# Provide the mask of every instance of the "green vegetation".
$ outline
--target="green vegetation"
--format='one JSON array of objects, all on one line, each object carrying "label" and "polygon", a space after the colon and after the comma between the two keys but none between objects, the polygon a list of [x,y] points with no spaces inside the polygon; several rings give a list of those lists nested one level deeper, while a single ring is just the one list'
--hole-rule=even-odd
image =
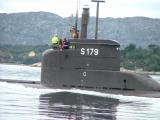
[{"label": "green vegetation", "polygon": [[48,45],[38,46],[30,46],[18,45],[14,46],[10,45],[0,45],[0,63],[9,63],[24,64],[31,64],[41,61],[43,51],[44,51],[50,47]]},{"label": "green vegetation", "polygon": [[141,69],[145,71],[160,71],[160,46],[154,45],[149,45],[148,48],[143,49],[141,48],[135,48],[137,47],[133,44],[131,44],[128,46],[123,50],[121,50],[121,66],[125,68],[133,70],[137,69]]},{"label": "green vegetation", "polygon": [[[122,50],[121,51],[121,67],[123,67],[127,69],[133,70],[137,69],[141,69],[145,71],[160,71],[160,46],[154,45],[150,45],[146,48],[144,49],[135,47],[137,46],[133,44],[131,44]],[[15,46],[9,45],[0,45],[0,63],[10,63],[27,64],[27,65],[42,61],[41,60],[43,51],[51,47],[47,45],[39,46],[25,46],[19,45]]]}]

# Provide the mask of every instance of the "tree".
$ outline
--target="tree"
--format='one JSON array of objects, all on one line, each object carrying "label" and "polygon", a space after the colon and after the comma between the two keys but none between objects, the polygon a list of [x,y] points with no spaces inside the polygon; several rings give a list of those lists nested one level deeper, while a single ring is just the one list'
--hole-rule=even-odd
[{"label": "tree", "polygon": [[136,50],[136,45],[135,44],[131,44],[125,48],[125,51],[130,52]]}]

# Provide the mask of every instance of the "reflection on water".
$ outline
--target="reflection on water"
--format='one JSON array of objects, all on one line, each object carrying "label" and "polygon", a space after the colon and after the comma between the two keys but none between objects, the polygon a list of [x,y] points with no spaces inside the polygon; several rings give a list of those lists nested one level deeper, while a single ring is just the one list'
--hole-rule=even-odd
[{"label": "reflection on water", "polygon": [[0,82],[0,120],[70,120],[110,120],[160,120],[160,98],[148,98],[144,97],[128,96],[108,94],[90,91],[79,90],[75,89],[71,90],[51,89],[39,89],[27,87],[23,86],[23,85]]},{"label": "reflection on water", "polygon": [[59,119],[79,120],[83,119],[94,120],[107,120],[105,119],[112,120],[116,120],[116,111],[117,113],[116,107],[118,106],[119,102],[119,100],[110,98],[93,96],[89,95],[79,94],[67,92],[61,92],[57,93],[52,93],[40,95],[40,104],[39,108],[40,110],[40,114],[43,115],[54,118]]},{"label": "reflection on water", "polygon": [[[68,119],[75,120],[75,119],[79,120],[83,119],[84,120],[160,120],[160,98],[151,98],[131,96],[127,96],[111,94],[103,93],[92,91],[79,90],[75,89],[71,90],[55,89],[46,89],[27,87],[23,85],[0,82],[0,120],[70,120]],[[27,66],[11,65],[4,65],[0,64],[0,79],[10,79],[15,80],[13,79],[24,80],[35,80],[40,81],[40,68],[36,68]],[[160,76],[155,76],[150,76],[160,83]]]}]

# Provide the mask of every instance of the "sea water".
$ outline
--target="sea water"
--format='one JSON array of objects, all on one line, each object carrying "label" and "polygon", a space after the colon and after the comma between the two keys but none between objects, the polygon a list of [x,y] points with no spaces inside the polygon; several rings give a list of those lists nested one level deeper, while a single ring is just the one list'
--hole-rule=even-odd
[{"label": "sea water", "polygon": [[[70,90],[56,89],[40,89],[36,88],[26,87],[20,84],[0,82],[0,120],[160,120],[160,98],[150,98],[144,97],[128,96],[109,94],[102,93],[98,92],[74,89]],[[8,65],[0,64],[0,79],[25,80],[31,80],[40,81],[40,67],[33,67],[18,65]],[[160,76],[152,76],[156,81],[160,80]]]}]

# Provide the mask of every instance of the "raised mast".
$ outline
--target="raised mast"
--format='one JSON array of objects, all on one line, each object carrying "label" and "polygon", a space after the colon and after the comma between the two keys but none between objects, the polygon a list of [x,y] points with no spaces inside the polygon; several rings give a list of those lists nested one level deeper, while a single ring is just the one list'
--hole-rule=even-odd
[{"label": "raised mast", "polygon": [[97,2],[97,6],[96,15],[96,20],[95,33],[95,40],[99,39],[98,38],[98,26],[99,12],[99,3],[101,2],[105,2],[105,0],[92,0],[92,2]]}]

